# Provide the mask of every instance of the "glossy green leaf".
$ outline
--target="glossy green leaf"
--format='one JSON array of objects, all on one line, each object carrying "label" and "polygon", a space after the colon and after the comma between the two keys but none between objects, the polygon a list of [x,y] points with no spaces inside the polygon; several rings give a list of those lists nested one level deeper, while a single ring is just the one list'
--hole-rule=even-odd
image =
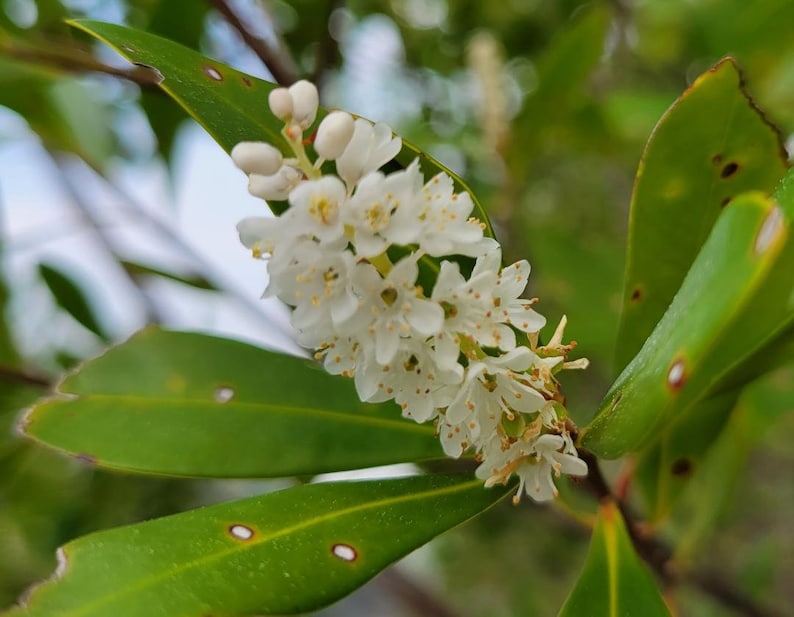
[{"label": "glossy green leaf", "polygon": [[618,508],[611,502],[600,505],[598,518],[582,574],[560,612],[558,617],[670,617],[670,613],[666,607],[654,579],[636,554]]},{"label": "glossy green leaf", "polygon": [[[132,62],[157,69],[163,79],[159,86],[190,114],[227,152],[240,141],[267,140],[278,147],[287,146],[280,133],[283,124],[271,114],[267,107],[267,95],[276,85],[242,73],[176,43],[148,33],[113,24],[89,20],[77,20],[70,23],[114,48],[119,53]],[[416,157],[421,159],[423,172],[429,177],[443,171],[453,177],[459,190],[470,191],[460,178],[427,154],[406,142],[398,158],[399,163],[406,165]],[[475,205],[474,215],[486,224],[486,234],[493,235],[488,217],[482,206],[472,194]]]},{"label": "glossy green leaf", "polygon": [[778,132],[763,116],[744,90],[740,73],[731,59],[725,59],[699,77],[662,117],[647,144],[638,169],[631,206],[623,310],[616,350],[618,368],[624,367],[639,350],[669,305],[724,206],[740,193],[751,190],[771,192],[786,170],[786,155]]},{"label": "glossy green leaf", "polygon": [[487,509],[506,494],[504,489],[484,489],[480,481],[458,476],[419,476],[400,479],[307,485],[245,500],[218,505],[134,525],[92,534],[64,546],[60,551],[61,565],[56,579],[37,587],[23,608],[12,610],[5,617],[172,617],[237,616],[260,614],[291,614],[319,608],[346,595],[392,563],[442,533]]},{"label": "glossy green leaf", "polygon": [[82,325],[106,342],[110,340],[103,328],[83,289],[67,274],[54,266],[43,263],[39,265],[39,273],[55,299],[58,305]]},{"label": "glossy green leaf", "polygon": [[57,396],[34,406],[24,421],[24,432],[40,442],[99,465],[150,473],[219,477],[273,477],[327,472],[444,457],[432,427],[403,419],[395,403],[369,404],[359,402],[352,381],[327,374],[319,364],[234,341],[198,334],[169,332],[150,327],[77,370],[60,384]]},{"label": "glossy green leaf", "polygon": [[639,353],[619,377],[606,396],[595,419],[583,430],[583,444],[601,456],[611,458],[639,448],[656,437],[665,426],[681,417],[691,407],[708,396],[737,386],[730,379],[743,362],[776,336],[794,311],[794,279],[790,274],[794,265],[794,244],[789,237],[789,222],[794,210],[794,200],[776,201],[759,193],[749,193],[736,197],[718,220],[670,307]]},{"label": "glossy green leaf", "polygon": [[190,275],[182,275],[137,262],[124,260],[119,262],[129,275],[136,278],[149,276],[163,278],[178,282],[183,284],[189,286],[204,290],[218,290],[215,286],[204,277],[198,274]]}]

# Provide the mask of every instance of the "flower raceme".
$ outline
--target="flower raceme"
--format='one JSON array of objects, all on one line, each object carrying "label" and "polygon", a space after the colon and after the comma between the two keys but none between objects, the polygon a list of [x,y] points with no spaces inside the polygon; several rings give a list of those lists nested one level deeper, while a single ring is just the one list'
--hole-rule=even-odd
[{"label": "flower raceme", "polygon": [[[547,320],[533,309],[535,301],[521,298],[531,270],[526,260],[501,268],[501,246],[484,234],[484,224],[472,215],[474,204],[468,192],[456,193],[452,177],[442,172],[426,181],[417,159],[404,169],[387,173],[381,169],[397,155],[403,144],[385,124],[374,124],[341,111],[330,112],[319,124],[313,137],[304,142],[304,133],[314,124],[318,110],[317,89],[307,81],[271,91],[269,102],[272,113],[285,123],[282,133],[293,156],[285,157],[272,144],[241,142],[230,153],[237,166],[249,176],[249,192],[268,201],[288,201],[282,216],[246,218],[237,225],[241,241],[258,258],[266,258],[269,281],[265,296],[275,296],[294,308],[291,319],[302,345],[313,350],[330,373],[353,377],[360,400],[372,402],[395,400],[405,417],[420,423],[434,421],[445,453],[456,458],[471,449],[480,463],[476,473],[489,485],[506,482],[515,474],[520,481],[515,501],[524,493],[541,502],[558,494],[552,479],[562,474],[586,476],[587,467],[574,448],[556,374],[564,368],[585,368],[586,360],[566,362],[571,346],[561,343],[565,318],[547,345],[538,346],[538,333]],[[311,161],[309,143],[317,157]],[[326,173],[333,163],[336,173]]]}]

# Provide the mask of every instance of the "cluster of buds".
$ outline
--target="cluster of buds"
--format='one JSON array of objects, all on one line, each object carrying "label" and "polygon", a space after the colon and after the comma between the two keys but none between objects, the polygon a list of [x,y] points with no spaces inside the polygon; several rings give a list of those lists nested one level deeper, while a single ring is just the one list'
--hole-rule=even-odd
[{"label": "cluster of buds", "polygon": [[572,345],[562,344],[563,320],[548,344],[540,346],[537,337],[546,320],[532,308],[536,300],[521,299],[531,269],[525,260],[503,268],[500,245],[484,234],[484,223],[471,215],[475,206],[468,192],[455,193],[454,179],[442,172],[425,182],[418,160],[389,174],[381,170],[399,154],[403,142],[387,127],[336,110],[323,118],[312,137],[305,139],[318,115],[318,93],[311,83],[303,81],[270,92],[269,109],[285,124],[282,133],[291,156],[264,142],[241,142],[232,151],[233,162],[249,176],[249,192],[270,202],[285,200],[288,204],[281,216],[248,218],[238,224],[241,241],[256,257],[266,259],[269,281],[265,295],[277,297],[294,309],[290,318],[302,345],[312,350],[330,373],[352,377],[362,402],[396,401],[405,417],[420,423],[434,421],[444,451],[454,458],[472,450],[480,463],[476,473],[488,485],[507,482],[514,473],[520,479],[515,501],[524,492],[541,502],[557,495],[553,477],[588,473],[574,446],[555,375],[564,368],[585,368],[586,360],[566,361]]}]

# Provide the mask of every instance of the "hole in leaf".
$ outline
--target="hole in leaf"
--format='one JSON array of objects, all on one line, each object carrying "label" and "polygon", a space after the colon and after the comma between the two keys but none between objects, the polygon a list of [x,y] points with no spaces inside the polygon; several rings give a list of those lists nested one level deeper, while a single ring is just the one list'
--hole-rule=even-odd
[{"label": "hole in leaf", "polygon": [[692,463],[689,459],[685,458],[681,458],[674,461],[671,467],[671,471],[673,475],[678,476],[682,476],[689,475],[692,470]]},{"label": "hole in leaf", "polygon": [[669,370],[667,376],[667,382],[671,389],[675,391],[679,390],[686,382],[686,367],[683,359],[680,358],[674,361]]},{"label": "hole in leaf", "polygon": [[230,535],[237,539],[245,541],[252,539],[254,535],[254,530],[244,525],[240,524],[235,524],[230,526],[228,530]]},{"label": "hole in leaf", "polygon": [[204,73],[213,80],[218,81],[223,81],[224,77],[218,69],[209,65],[205,65],[203,68]]},{"label": "hole in leaf", "polygon": [[232,400],[235,394],[234,389],[228,386],[219,386],[214,393],[214,398],[216,402],[222,403],[226,403]]},{"label": "hole in leaf", "polygon": [[334,544],[331,550],[333,555],[344,561],[348,562],[352,562],[356,560],[358,556],[357,551],[351,546],[347,544]]},{"label": "hole in leaf", "polygon": [[721,178],[726,179],[734,175],[739,169],[738,163],[734,162],[730,162],[723,167],[720,173]]},{"label": "hole in leaf", "polygon": [[121,45],[121,49],[122,49],[127,52],[132,54],[137,53],[137,49],[131,46],[127,45]]}]

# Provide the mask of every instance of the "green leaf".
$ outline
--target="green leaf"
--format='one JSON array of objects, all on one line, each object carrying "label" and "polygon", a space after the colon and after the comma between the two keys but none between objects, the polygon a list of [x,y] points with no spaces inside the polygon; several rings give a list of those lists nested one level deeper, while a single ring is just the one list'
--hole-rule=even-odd
[{"label": "green leaf", "polygon": [[164,278],[203,290],[216,291],[218,288],[204,277],[198,274],[186,275],[180,275],[173,272],[167,271],[133,261],[122,260],[119,263],[131,277],[138,278],[142,276],[150,276]]},{"label": "green leaf", "polygon": [[39,268],[39,273],[55,299],[58,305],[82,325],[106,342],[109,342],[110,338],[104,331],[92,308],[88,299],[80,286],[68,275],[51,265],[40,263]]},{"label": "green leaf", "polygon": [[650,617],[670,617],[670,613],[666,607],[653,578],[636,554],[617,506],[610,502],[600,506],[599,515],[583,571],[576,585],[559,613],[559,617],[631,617],[635,616]]},{"label": "green leaf", "polygon": [[218,477],[277,477],[343,470],[444,457],[432,427],[401,418],[399,407],[393,403],[369,404],[359,402],[352,381],[327,374],[319,364],[233,341],[199,334],[168,332],[151,327],[85,365],[61,383],[58,396],[34,406],[24,421],[24,432],[38,441],[99,465],[149,473]]},{"label": "green leaf", "polygon": [[775,428],[786,414],[794,413],[794,364],[769,375],[745,388],[724,429],[704,456],[692,471],[691,482],[688,483],[674,514],[673,524],[680,531],[676,547],[676,559],[692,560],[703,546],[703,542],[714,532],[721,517],[732,508],[731,500],[735,495],[737,485],[747,469],[748,460],[753,450],[766,435]]},{"label": "green leaf", "polygon": [[[155,68],[163,77],[160,87],[191,115],[227,152],[240,141],[269,141],[277,147],[287,147],[281,134],[282,124],[267,109],[267,96],[276,85],[245,74],[176,43],[152,34],[113,24],[89,20],[74,20],[71,24],[109,45],[131,62]],[[431,176],[441,171],[449,174],[455,181],[459,191],[469,191],[475,204],[474,215],[486,224],[486,235],[494,236],[486,211],[461,179],[437,161],[414,146],[405,142],[397,160],[404,166],[418,156],[425,174]],[[323,118],[324,111],[318,115]]]},{"label": "green leaf", "polygon": [[640,352],[618,378],[606,396],[594,420],[584,429],[582,443],[600,456],[612,458],[640,448],[659,434],[666,426],[708,395],[738,387],[734,380],[743,373],[736,368],[778,335],[794,311],[794,280],[790,274],[794,265],[794,244],[789,237],[790,220],[794,212],[794,199],[778,202],[759,193],[748,193],[735,198],[720,217],[668,310]]},{"label": "green leaf", "polygon": [[61,565],[57,578],[36,588],[24,606],[6,613],[6,617],[108,617],[201,617],[218,614],[227,617],[258,614],[292,614],[322,607],[348,594],[384,568],[440,534],[487,509],[506,494],[505,490],[484,489],[481,482],[458,476],[421,476],[390,480],[306,485],[266,495],[196,510],[135,525],[96,533],[70,543],[60,549]]},{"label": "green leaf", "polygon": [[787,157],[777,130],[767,121],[743,89],[742,78],[733,60],[724,59],[697,79],[661,118],[647,144],[638,169],[631,206],[622,318],[616,350],[618,368],[624,367],[638,351],[664,313],[724,206],[739,194],[751,190],[772,191],[787,169]]}]

